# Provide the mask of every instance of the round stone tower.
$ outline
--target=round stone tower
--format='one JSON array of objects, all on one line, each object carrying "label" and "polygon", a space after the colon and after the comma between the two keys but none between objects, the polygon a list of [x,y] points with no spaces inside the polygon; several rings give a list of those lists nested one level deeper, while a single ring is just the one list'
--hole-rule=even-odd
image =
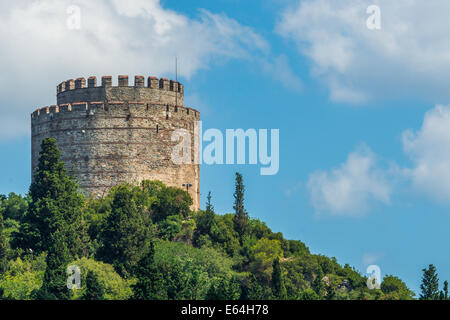
[{"label": "round stone tower", "polygon": [[[143,76],[136,76],[134,86],[129,86],[128,76],[119,76],[118,86],[112,86],[112,77],[106,76],[101,78],[101,85],[97,86],[97,77],[89,77],[86,84],[86,78],[80,78],[63,82],[57,86],[57,105],[41,108],[31,114],[32,142],[32,172],[35,172],[38,162],[41,141],[47,137],[55,138],[63,159],[68,170],[73,170],[80,186],[86,195],[101,196],[106,195],[110,188],[124,182],[136,184],[143,180],[159,180],[170,186],[182,188],[188,191],[193,200],[193,209],[199,209],[200,181],[200,166],[194,163],[194,132],[195,122],[200,120],[199,111],[184,106],[184,86],[178,82],[149,76],[146,84]],[[188,164],[175,164],[172,160],[173,149],[180,141],[172,141],[172,133],[178,129],[184,129],[190,133],[192,162]]]}]

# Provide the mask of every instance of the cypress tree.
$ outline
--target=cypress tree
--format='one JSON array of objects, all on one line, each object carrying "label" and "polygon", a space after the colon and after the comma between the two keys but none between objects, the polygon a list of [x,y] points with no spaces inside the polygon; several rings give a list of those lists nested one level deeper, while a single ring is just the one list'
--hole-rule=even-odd
[{"label": "cypress tree", "polygon": [[435,266],[431,263],[428,268],[423,269],[422,283],[420,286],[421,291],[420,300],[439,300],[439,281]]},{"label": "cypress tree", "polygon": [[443,284],[444,284],[443,293],[443,298],[444,300],[448,300],[448,282],[446,279]]},{"label": "cypress tree", "polygon": [[319,298],[322,298],[324,294],[325,288],[324,282],[322,280],[324,276],[324,274],[321,267],[319,267],[318,270],[316,277],[313,282],[312,285],[313,290],[315,291]]},{"label": "cypress tree", "polygon": [[29,208],[29,212],[25,217],[24,222],[16,238],[15,246],[27,249],[30,248],[37,252],[48,251],[52,244],[51,240],[52,234],[58,231],[61,238],[72,256],[81,256],[86,253],[86,231],[84,228],[82,220],[82,210],[84,203],[84,199],[82,195],[77,192],[77,186],[73,176],[68,176],[63,162],[60,161],[60,151],[56,145],[56,140],[51,138],[47,138],[42,141],[39,162],[34,176],[34,180],[30,187],[30,192],[31,202]]},{"label": "cypress tree", "polygon": [[234,207],[233,207],[235,211],[234,222],[235,229],[238,233],[242,243],[242,239],[245,234],[247,228],[248,222],[248,214],[245,209],[244,204],[244,197],[245,187],[243,183],[243,179],[241,173],[236,173],[235,184],[234,203]]},{"label": "cypress tree", "polygon": [[280,259],[277,257],[273,262],[272,283],[272,289],[274,297],[281,300],[287,299],[287,292],[285,286],[283,277],[280,263]]},{"label": "cypress tree", "polygon": [[208,192],[206,207],[206,212],[212,212],[212,213],[214,212],[214,208],[211,202],[211,191]]},{"label": "cypress tree", "polygon": [[104,300],[104,287],[99,281],[97,277],[94,273],[93,271],[89,270],[86,277],[86,291],[83,296],[83,300]]},{"label": "cypress tree", "polygon": [[200,233],[201,234],[209,234],[213,225],[214,225],[215,221],[215,217],[214,208],[211,202],[211,192],[209,192],[207,197],[207,201],[206,208],[205,212],[199,216],[197,224],[197,229]]},{"label": "cypress tree", "polygon": [[8,261],[7,256],[8,258],[8,248],[9,246],[6,237],[4,233],[4,227],[3,216],[1,212],[0,215],[0,274],[1,274],[7,270],[7,265]]},{"label": "cypress tree", "polygon": [[39,291],[36,298],[49,300],[58,299],[70,299],[71,293],[67,287],[67,281],[68,277],[66,269],[71,260],[70,254],[61,231],[57,231],[51,235],[51,241],[52,245],[50,246],[46,260],[47,266],[44,274],[43,285]]},{"label": "cypress tree", "polygon": [[133,292],[133,299],[140,300],[167,299],[167,290],[165,280],[162,276],[158,271],[154,264],[154,246],[152,242],[148,251],[139,261],[135,268],[134,274],[137,278],[136,284],[132,286]]}]

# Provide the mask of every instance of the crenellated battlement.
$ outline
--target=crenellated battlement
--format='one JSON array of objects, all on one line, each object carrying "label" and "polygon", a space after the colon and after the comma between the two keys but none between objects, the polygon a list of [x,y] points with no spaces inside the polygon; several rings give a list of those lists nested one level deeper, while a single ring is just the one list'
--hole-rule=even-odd
[{"label": "crenellated battlement", "polygon": [[200,119],[200,115],[199,111],[193,108],[185,106],[180,106],[161,103],[148,103],[141,101],[90,101],[88,102],[79,102],[56,105],[42,107],[35,110],[31,115],[32,120],[36,120],[41,116],[46,116],[59,113],[84,111],[89,112],[90,109],[96,111],[99,109],[106,110],[114,112],[114,107],[126,107],[128,111],[132,107],[141,109],[151,114],[158,108],[164,115],[168,114],[167,121],[174,115],[178,114],[181,117],[186,117],[186,119],[198,120]]},{"label": "crenellated battlement", "polygon": [[[148,77],[146,82],[144,76],[136,75],[134,81],[134,86],[129,86],[129,77],[126,75],[118,75],[118,83],[117,87],[126,87],[145,88],[158,89],[164,91],[169,91],[184,94],[184,86],[179,82],[163,78],[159,79],[153,76]],[[67,91],[90,88],[95,88],[97,87],[102,88],[113,87],[112,78],[111,76],[102,76],[100,86],[97,86],[97,78],[94,76],[90,76],[87,81],[83,78],[71,79],[64,81],[57,86],[57,94],[59,94]]]},{"label": "crenellated battlement", "polygon": [[134,77],[134,85],[130,85],[129,77],[125,75],[119,75],[117,79],[117,84],[113,84],[113,78],[110,76],[104,76],[98,81],[97,77],[92,76],[87,79],[83,78],[71,79],[64,81],[57,86],[57,104],[68,104],[80,102],[103,101],[109,101],[113,100],[124,101],[143,101],[147,103],[158,103],[171,104],[183,106],[184,102],[184,88],[182,84],[178,82],[164,78],[159,79],[150,75],[146,80],[144,76],[138,75]]}]

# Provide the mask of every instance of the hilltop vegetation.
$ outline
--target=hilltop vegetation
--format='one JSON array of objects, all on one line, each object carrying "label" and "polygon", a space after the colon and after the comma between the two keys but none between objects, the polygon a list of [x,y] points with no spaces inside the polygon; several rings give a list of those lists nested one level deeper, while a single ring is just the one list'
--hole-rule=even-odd
[{"label": "hilltop vegetation", "polygon": [[[214,212],[210,193],[205,210],[191,212],[192,200],[187,192],[180,189],[169,187],[158,181],[144,181],[140,186],[122,185],[115,187],[102,199],[85,199],[77,190],[76,181],[66,173],[54,140],[44,139],[38,169],[28,195],[24,197],[12,194],[0,197],[0,296],[4,299],[256,299],[411,299],[414,295],[398,277],[385,276],[380,289],[370,290],[366,286],[367,278],[348,265],[341,266],[335,259],[311,253],[302,241],[285,239],[282,234],[273,232],[264,222],[249,217],[244,205],[245,188],[241,174],[236,174],[236,188],[234,194],[234,213],[219,215]],[[66,270],[69,265],[79,266],[81,273],[81,289],[69,290],[66,285],[68,276]]]}]

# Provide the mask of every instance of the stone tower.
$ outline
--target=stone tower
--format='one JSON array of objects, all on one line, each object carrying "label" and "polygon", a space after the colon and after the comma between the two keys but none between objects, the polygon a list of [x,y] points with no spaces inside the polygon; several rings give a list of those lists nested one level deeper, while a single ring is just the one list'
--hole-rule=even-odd
[{"label": "stone tower", "polygon": [[112,86],[112,77],[106,76],[101,78],[101,85],[98,87],[96,77],[89,77],[86,84],[86,78],[80,78],[63,82],[57,86],[57,105],[42,108],[33,112],[31,116],[32,146],[32,172],[34,173],[38,163],[41,141],[47,137],[55,138],[63,159],[68,170],[73,170],[81,188],[86,195],[101,196],[106,195],[110,188],[123,182],[138,183],[143,180],[160,180],[170,186],[187,189],[193,200],[193,209],[199,209],[200,181],[200,169],[198,164],[175,164],[172,160],[173,147],[179,143],[171,139],[173,131],[177,129],[186,129],[191,135],[191,156],[194,160],[194,129],[195,121],[199,121],[200,115],[197,110],[184,106],[184,86],[178,82],[149,76],[146,84],[144,76],[135,76],[134,86],[129,85],[128,76],[119,76],[118,86]]}]

